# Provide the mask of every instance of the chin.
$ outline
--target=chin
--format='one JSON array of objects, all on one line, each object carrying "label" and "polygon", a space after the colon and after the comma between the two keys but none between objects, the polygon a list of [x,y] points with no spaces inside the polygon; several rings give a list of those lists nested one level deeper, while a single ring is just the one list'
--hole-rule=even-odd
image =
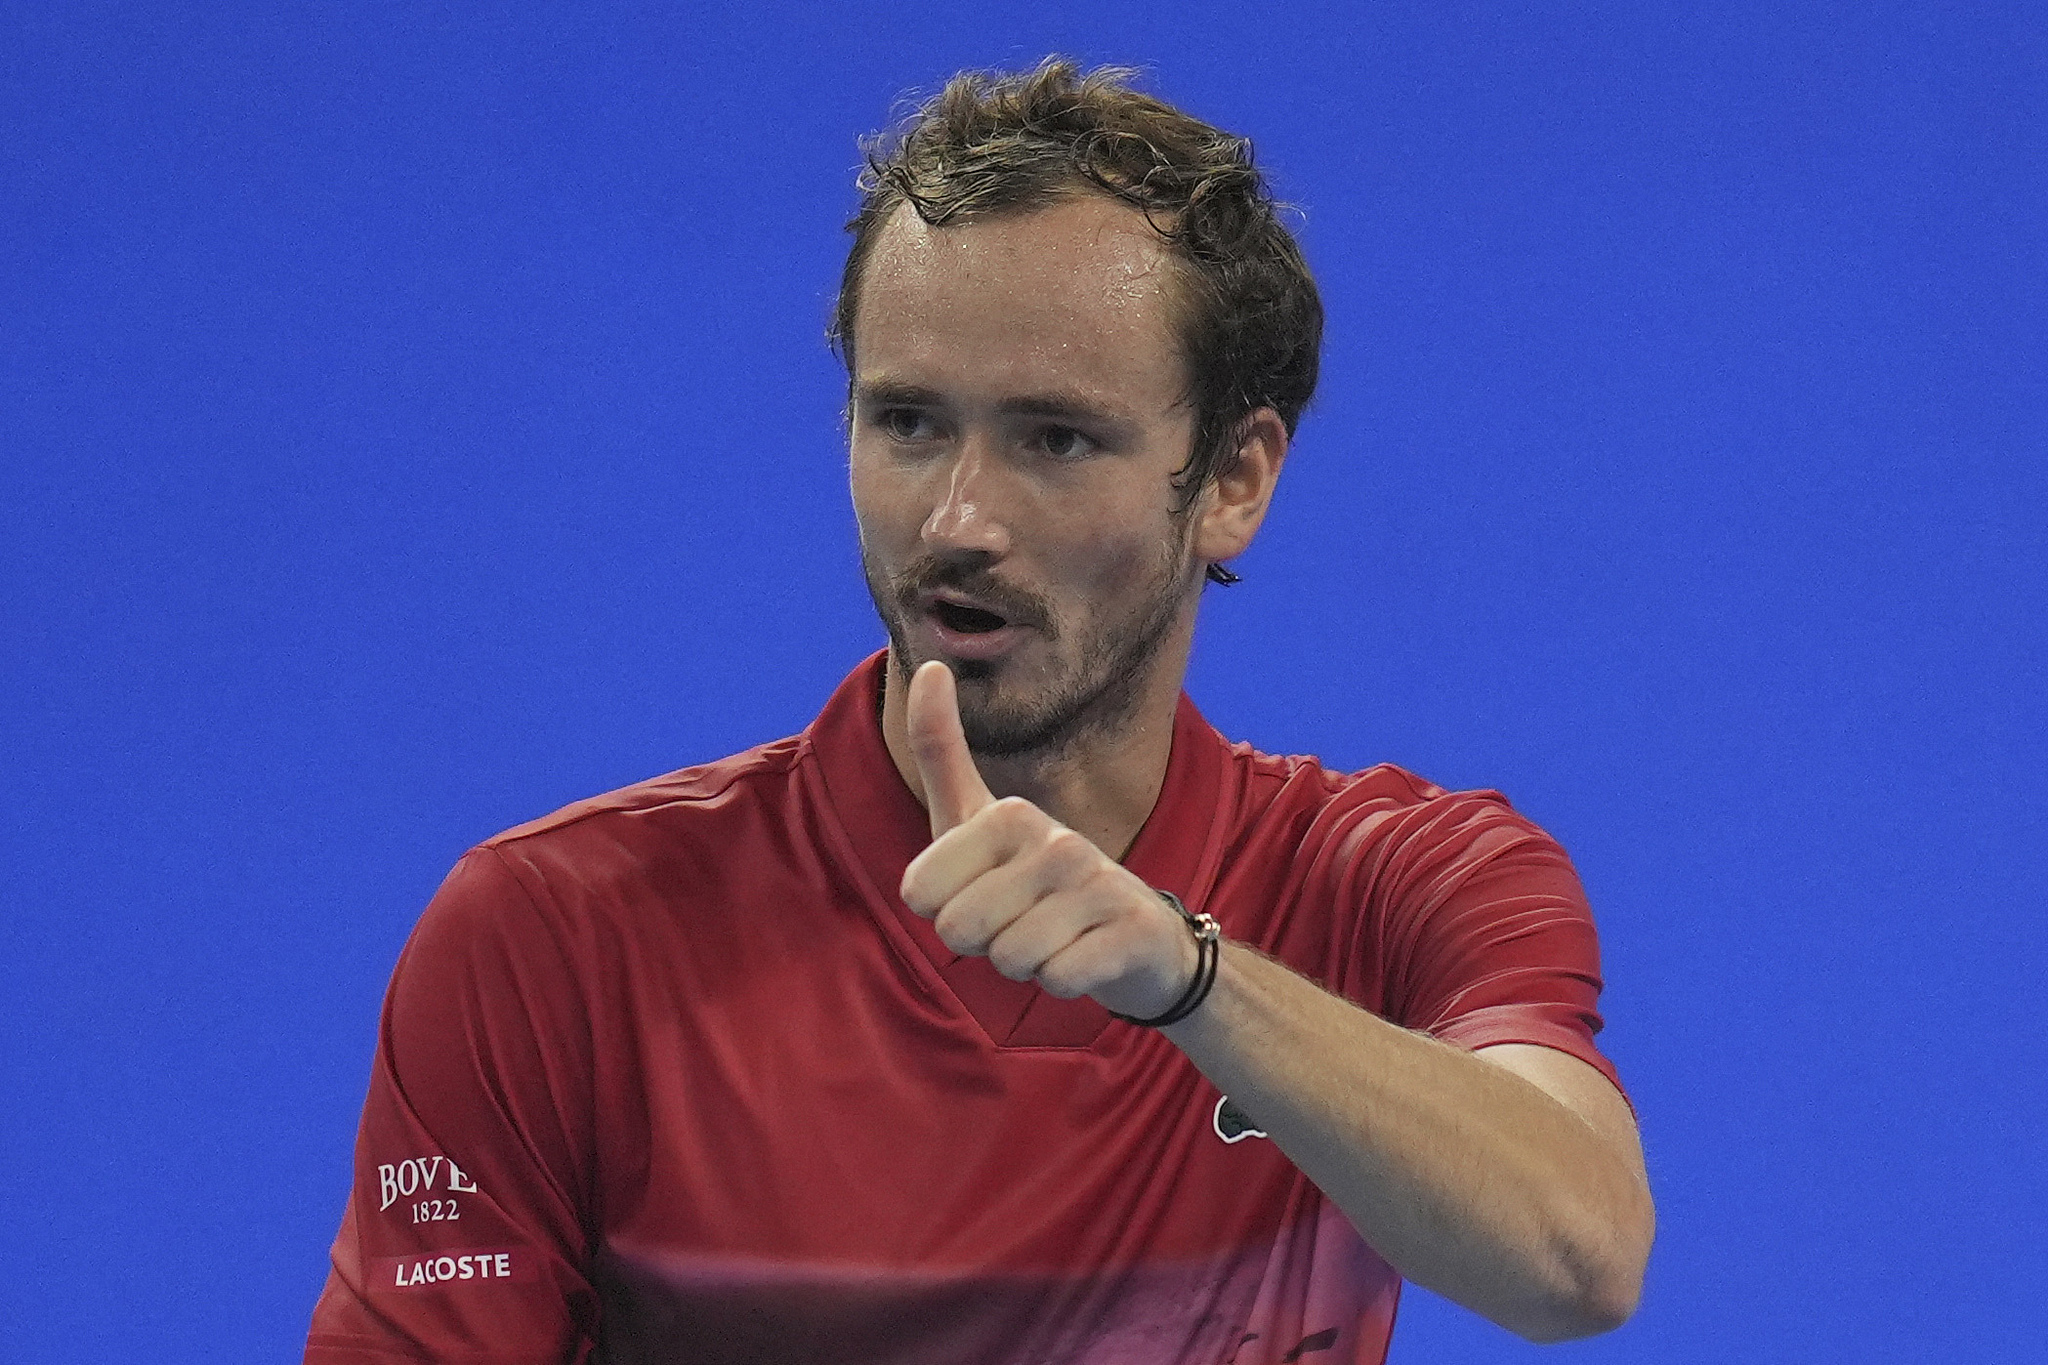
[{"label": "chin", "polygon": [[1002,661],[982,660],[948,661],[957,681],[961,685],[994,682],[1000,675]]},{"label": "chin", "polygon": [[[975,666],[985,671],[960,692],[962,727],[971,753],[988,758],[1057,757],[1090,736],[1115,731],[1131,718],[1141,695],[1141,672],[1081,678],[1071,677],[1041,684],[1025,696],[1015,684],[1005,689],[1000,678],[1000,665],[975,661]],[[960,681],[971,682],[963,667]]]}]

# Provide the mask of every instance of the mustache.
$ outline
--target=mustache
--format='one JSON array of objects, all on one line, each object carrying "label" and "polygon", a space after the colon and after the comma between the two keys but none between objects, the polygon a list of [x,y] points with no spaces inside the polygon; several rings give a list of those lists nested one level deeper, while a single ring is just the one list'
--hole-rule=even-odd
[{"label": "mustache", "polygon": [[1013,624],[1045,630],[1049,628],[1051,614],[1046,604],[1034,595],[1000,581],[984,567],[926,556],[908,566],[890,582],[891,595],[905,613],[915,613],[933,593],[949,590],[970,598]]}]

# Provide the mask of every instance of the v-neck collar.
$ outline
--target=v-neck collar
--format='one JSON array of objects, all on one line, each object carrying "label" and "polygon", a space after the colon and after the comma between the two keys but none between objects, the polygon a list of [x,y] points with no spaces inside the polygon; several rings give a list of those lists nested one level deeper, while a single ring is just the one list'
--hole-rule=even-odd
[{"label": "v-neck collar", "polygon": [[[944,945],[929,922],[909,911],[897,891],[907,865],[930,841],[928,816],[888,754],[879,721],[886,652],[869,657],[842,682],[803,737],[821,781],[828,814],[846,835],[845,854],[863,874],[884,929],[915,949],[915,962],[959,1002],[991,1040],[1000,1047],[1088,1047],[1112,1020],[1104,1008],[1088,997],[1062,1001],[1029,982],[1012,982],[980,957],[960,957]],[[1156,803],[1123,861],[1146,884],[1178,895],[1191,909],[1201,910],[1216,880],[1227,814],[1238,796],[1227,745],[1183,692],[1178,699],[1167,771]]]}]

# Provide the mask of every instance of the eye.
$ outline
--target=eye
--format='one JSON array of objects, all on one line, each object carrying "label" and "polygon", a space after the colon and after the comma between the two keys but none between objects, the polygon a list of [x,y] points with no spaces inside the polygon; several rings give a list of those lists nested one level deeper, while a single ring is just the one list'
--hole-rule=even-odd
[{"label": "eye", "polygon": [[1073,461],[1084,459],[1100,448],[1091,438],[1074,428],[1054,425],[1041,429],[1037,436],[1037,445],[1047,455],[1056,460]]},{"label": "eye", "polygon": [[920,409],[905,407],[888,407],[879,410],[874,417],[874,424],[893,440],[910,443],[931,439],[935,433],[935,426],[929,414]]}]

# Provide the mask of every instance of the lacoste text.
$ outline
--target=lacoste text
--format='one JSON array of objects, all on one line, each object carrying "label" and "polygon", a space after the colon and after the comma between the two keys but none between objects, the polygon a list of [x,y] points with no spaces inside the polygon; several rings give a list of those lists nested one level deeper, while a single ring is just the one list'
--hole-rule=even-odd
[{"label": "lacoste text", "polygon": [[532,1280],[535,1274],[530,1255],[511,1250],[455,1250],[444,1254],[378,1259],[373,1266],[373,1283],[387,1289],[406,1289],[471,1280]]}]

